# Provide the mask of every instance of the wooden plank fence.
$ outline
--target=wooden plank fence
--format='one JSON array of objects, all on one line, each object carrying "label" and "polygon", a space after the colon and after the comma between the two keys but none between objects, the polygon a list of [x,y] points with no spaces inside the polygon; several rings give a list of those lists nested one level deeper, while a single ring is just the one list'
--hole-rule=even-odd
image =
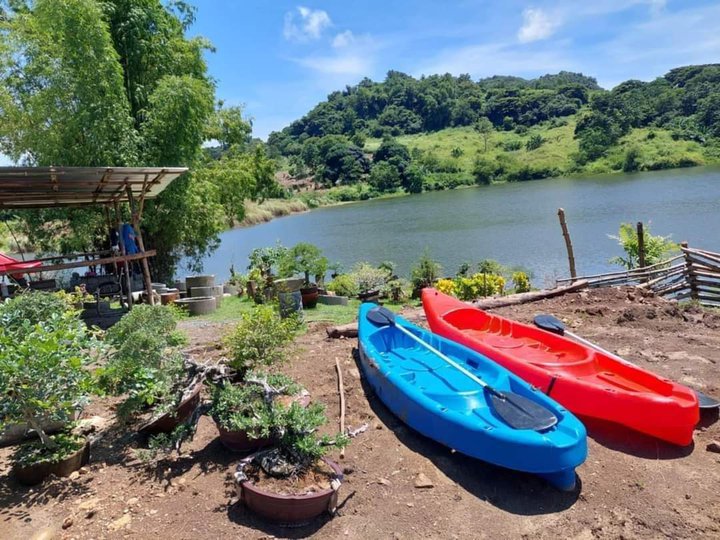
[{"label": "wooden plank fence", "polygon": [[586,281],[589,288],[625,285],[634,285],[651,290],[661,296],[678,300],[687,299],[697,300],[703,305],[720,307],[720,253],[690,247],[684,242],[680,247],[681,254],[666,260],[643,268],[599,274],[558,279],[558,285],[565,285],[581,280]]}]

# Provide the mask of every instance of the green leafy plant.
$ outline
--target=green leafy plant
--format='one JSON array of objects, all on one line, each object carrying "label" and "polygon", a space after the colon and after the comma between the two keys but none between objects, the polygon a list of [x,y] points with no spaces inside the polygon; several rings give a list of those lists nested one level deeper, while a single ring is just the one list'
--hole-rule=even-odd
[{"label": "green leafy plant", "polygon": [[311,286],[311,278],[315,278],[317,283],[322,283],[324,277],[328,270],[329,262],[327,258],[323,256],[320,248],[310,243],[301,242],[294,246],[284,253],[283,258],[280,264],[283,274],[290,275],[294,273],[303,273],[306,287]]},{"label": "green leafy plant", "polygon": [[429,256],[429,254],[426,250],[419,261],[415,264],[411,270],[411,280],[414,291],[418,291],[426,287],[431,287],[441,276],[442,268],[440,264]]},{"label": "green leafy plant", "polygon": [[286,256],[287,248],[278,243],[276,246],[257,248],[253,249],[249,256],[250,263],[248,267],[249,271],[257,270],[263,280],[271,279],[277,272],[280,264]]},{"label": "green leafy plant", "polygon": [[317,429],[327,423],[324,406],[318,403],[314,403],[306,407],[294,402],[288,407],[282,407],[277,409],[275,417],[275,427],[281,434],[277,447],[278,453],[288,464],[293,465],[287,475],[296,475],[300,474],[309,468],[332,449],[346,447],[350,440],[346,435],[338,433],[333,437],[326,435],[320,437],[317,433]]},{"label": "green leafy plant", "polygon": [[106,341],[111,348],[106,365],[97,371],[98,379],[102,388],[115,395],[126,394],[126,399],[118,406],[118,414],[125,419],[148,408],[152,408],[156,416],[174,409],[179,404],[187,378],[184,361],[178,347],[186,342],[186,337],[175,328],[181,313],[175,307],[140,305],[135,307],[108,331]]},{"label": "green leafy plant", "polygon": [[85,437],[62,432],[47,436],[52,443],[51,447],[44,444],[42,440],[37,440],[24,444],[18,446],[12,456],[12,460],[17,464],[21,466],[28,466],[41,463],[58,463],[84,447],[86,443]]},{"label": "green leafy plant", "polygon": [[71,423],[75,412],[86,404],[94,388],[92,378],[87,367],[96,357],[101,345],[80,319],[76,310],[68,309],[64,299],[54,294],[32,292],[21,295],[0,305],[0,394],[0,430],[10,423],[27,423],[39,436],[41,449],[20,455],[26,460],[54,459],[59,455],[64,456],[60,443],[46,434],[42,425],[49,420]]},{"label": "green leafy plant", "polygon": [[481,297],[504,293],[505,280],[501,275],[478,273],[468,277],[462,277],[454,279],[454,285],[453,292],[460,300],[472,300]]},{"label": "green leafy plant", "polygon": [[275,403],[280,396],[296,396],[302,392],[302,387],[286,376],[281,374],[251,374],[247,375],[247,379],[242,385],[233,385],[226,381],[222,384],[214,387],[212,395],[212,403],[209,413],[222,428],[229,431],[245,431],[250,439],[267,438],[274,434],[276,408],[282,405]]},{"label": "green leafy plant", "polygon": [[359,288],[357,283],[350,274],[341,274],[336,277],[327,285],[327,289],[337,295],[341,296],[354,297],[359,293]]},{"label": "green leafy plant", "polygon": [[295,318],[282,319],[271,306],[263,305],[255,308],[252,312],[243,314],[238,324],[225,338],[225,344],[229,350],[230,357],[228,365],[238,373],[239,378],[243,379],[249,371],[254,370],[262,366],[270,366],[281,362],[285,359],[286,347],[293,339],[299,324]]},{"label": "green leafy plant", "polygon": [[484,259],[478,263],[478,272],[482,274],[504,275],[507,270],[504,266],[497,261],[492,259]]},{"label": "green leafy plant", "polygon": [[[631,223],[622,223],[620,226],[618,236],[608,235],[612,239],[617,240],[619,244],[625,252],[625,257],[617,256],[611,259],[610,262],[624,267],[628,269],[632,269],[637,267],[639,263],[639,244],[637,230]],[[643,235],[645,256],[645,264],[648,266],[658,263],[670,253],[678,248],[676,244],[670,240],[670,236],[653,236],[650,232],[650,227],[646,226],[643,231]]]},{"label": "green leafy plant", "polygon": [[530,291],[531,287],[530,278],[526,273],[521,271],[517,271],[512,274],[511,280],[513,284],[514,291],[517,293],[521,293]]},{"label": "green leafy plant", "polygon": [[388,297],[391,301],[397,303],[402,302],[408,299],[411,286],[410,282],[408,280],[397,277],[388,281],[383,288],[382,292],[384,296]]},{"label": "green leafy plant", "polygon": [[366,262],[362,262],[355,265],[350,275],[357,286],[358,294],[366,294],[374,292],[380,292],[390,277],[390,275],[387,270],[377,268]]},{"label": "green leafy plant", "polygon": [[246,285],[249,278],[243,274],[239,273],[235,270],[234,265],[231,265],[230,270],[230,276],[227,282],[228,284],[239,287],[243,287]]}]

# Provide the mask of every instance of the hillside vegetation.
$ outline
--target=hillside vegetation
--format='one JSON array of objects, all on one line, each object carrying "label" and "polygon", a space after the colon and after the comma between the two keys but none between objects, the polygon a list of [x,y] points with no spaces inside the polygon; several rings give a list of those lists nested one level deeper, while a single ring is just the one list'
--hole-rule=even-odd
[{"label": "hillside vegetation", "polygon": [[302,118],[269,137],[269,150],[295,177],[312,177],[338,201],[372,197],[387,193],[443,189],[461,185],[528,180],[560,175],[662,169],[720,162],[720,64],[677,68],[651,82],[628,81],[609,91],[601,89],[594,79],[583,74],[563,72],[530,80],[514,77],[494,77],[474,81],[468,76],[433,76],[416,79],[398,72],[390,72],[382,83],[367,80],[332,94]]}]

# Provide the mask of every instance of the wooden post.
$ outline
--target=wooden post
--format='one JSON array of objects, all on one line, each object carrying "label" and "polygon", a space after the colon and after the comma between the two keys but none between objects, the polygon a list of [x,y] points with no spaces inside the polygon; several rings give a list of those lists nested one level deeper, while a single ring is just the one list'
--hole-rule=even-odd
[{"label": "wooden post", "polygon": [[688,248],[688,241],[684,241],[679,243],[684,255],[686,263],[687,278],[690,289],[691,298],[694,300],[699,300],[699,294],[697,282],[696,277],[693,266],[692,260],[688,252],[684,251],[684,250]]},{"label": "wooden post", "polygon": [[638,249],[638,260],[639,268],[644,268],[646,264],[645,263],[645,256],[644,233],[644,228],[642,222],[637,222],[637,227]]},{"label": "wooden post", "polygon": [[575,265],[575,260],[571,241],[566,222],[565,217],[564,209],[560,208],[558,210],[558,215],[562,231],[566,246],[568,257],[570,273],[571,278],[576,278],[577,276]]},{"label": "wooden post", "polygon": [[[119,238],[119,244],[122,255],[127,255],[126,247],[124,241],[122,233],[122,222],[120,210],[118,202],[114,201],[115,220]],[[124,267],[125,281],[127,293],[128,308],[132,308],[133,303],[132,292],[132,285],[130,277],[130,269],[128,261],[124,261]],[[122,284],[121,286],[121,298],[122,296]]]},{"label": "wooden post", "polygon": [[[126,191],[131,211],[132,221],[132,225],[135,231],[138,246],[141,252],[145,253],[145,248],[140,227],[140,219],[135,200],[130,186],[126,186]],[[141,261],[145,286],[145,291],[148,297],[148,302],[151,306],[154,304],[152,284],[148,262],[147,258],[143,258]]]}]

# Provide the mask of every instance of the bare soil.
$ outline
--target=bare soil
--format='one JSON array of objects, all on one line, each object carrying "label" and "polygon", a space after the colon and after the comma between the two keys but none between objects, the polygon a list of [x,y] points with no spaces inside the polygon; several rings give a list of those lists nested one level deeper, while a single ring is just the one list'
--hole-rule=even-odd
[{"label": "bare soil", "polygon": [[[148,467],[133,456],[132,448],[140,445],[136,437],[115,424],[110,401],[96,400],[84,416],[101,415],[108,423],[99,427],[90,465],[74,478],[49,480],[35,488],[21,487],[8,477],[10,449],[0,450],[0,539],[54,538],[303,538],[568,538],[582,540],[597,538],[720,538],[720,454],[706,450],[707,445],[720,437],[717,415],[704,416],[691,447],[680,448],[613,426],[588,421],[589,457],[578,470],[581,485],[572,493],[559,492],[536,477],[495,467],[456,453],[413,432],[383,406],[363,382],[357,361],[355,340],[327,340],[321,324],[297,340],[290,362],[283,370],[306,386],[313,398],[328,405],[329,433],[338,430],[339,406],[335,360],[341,360],[347,403],[347,425],[355,429],[368,422],[370,428],[353,439],[344,459],[331,455],[344,469],[346,479],[340,491],[338,516],[326,517],[299,529],[280,528],[254,516],[237,503],[231,476],[240,457],[224,450],[217,439],[217,430],[211,418],[202,417],[195,439],[183,448],[183,453]],[[529,322],[537,313],[550,313],[563,318],[575,332],[654,371],[719,397],[720,312],[680,306],[627,288],[585,291],[535,303],[499,309],[498,313]],[[193,354],[211,359],[223,354],[216,346],[225,325],[187,321],[183,326],[191,337]],[[433,487],[415,487],[428,481]]]},{"label": "bare soil", "polygon": [[252,463],[245,468],[245,472],[252,483],[259,488],[275,494],[288,495],[294,496],[320,492],[331,488],[331,481],[335,478],[335,473],[325,462],[321,461],[318,464],[312,467],[301,475],[287,479],[283,478],[276,478],[265,473],[262,468]]}]

